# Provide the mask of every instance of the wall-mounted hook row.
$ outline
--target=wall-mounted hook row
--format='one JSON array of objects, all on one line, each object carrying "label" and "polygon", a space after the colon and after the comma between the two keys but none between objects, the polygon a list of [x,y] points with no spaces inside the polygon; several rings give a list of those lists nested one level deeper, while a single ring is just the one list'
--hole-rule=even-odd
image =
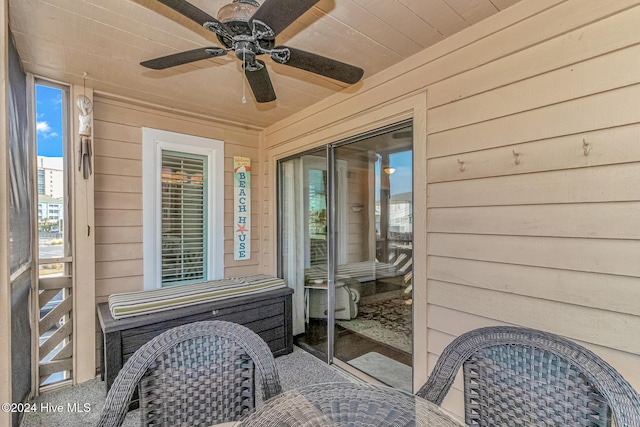
[{"label": "wall-mounted hook row", "polygon": [[[588,142],[583,138],[581,147],[585,156],[589,156],[593,148],[593,144]],[[514,149],[512,149],[513,160],[515,165],[520,165],[524,156],[523,152],[519,152]],[[469,163],[459,158],[457,159],[458,167],[460,172],[465,172],[468,164]]]},{"label": "wall-mounted hook row", "polygon": [[521,161],[522,157],[522,153],[518,153],[514,150],[512,150],[514,158],[514,161],[515,165],[519,165]]}]

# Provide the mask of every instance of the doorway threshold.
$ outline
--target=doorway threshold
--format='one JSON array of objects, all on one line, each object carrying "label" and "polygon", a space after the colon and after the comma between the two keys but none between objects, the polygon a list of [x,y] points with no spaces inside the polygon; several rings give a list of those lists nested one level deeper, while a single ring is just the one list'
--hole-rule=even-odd
[{"label": "doorway threshold", "polygon": [[[395,375],[390,371],[391,377],[379,379],[368,374],[363,370],[351,365],[347,362],[335,358],[331,364],[335,367],[339,368],[342,372],[353,380],[362,381],[368,383],[390,386],[407,392],[412,393],[412,382],[411,367],[389,358],[389,363],[393,362],[399,366],[406,367],[409,372],[401,372]],[[326,354],[304,341],[296,341],[296,345],[308,353],[321,360],[327,364]],[[378,353],[367,353],[359,358],[365,358],[369,355],[378,355]],[[381,355],[379,357],[386,357]]]}]

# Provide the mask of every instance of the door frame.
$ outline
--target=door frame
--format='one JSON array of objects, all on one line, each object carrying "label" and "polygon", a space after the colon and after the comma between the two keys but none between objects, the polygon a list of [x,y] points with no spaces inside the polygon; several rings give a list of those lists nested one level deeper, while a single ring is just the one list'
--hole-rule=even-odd
[{"label": "door frame", "polygon": [[[428,322],[429,310],[427,273],[429,261],[427,257],[427,186],[428,182],[427,169],[428,149],[427,126],[427,90],[393,100],[387,103],[365,110],[355,109],[353,113],[343,113],[350,110],[342,109],[339,115],[323,117],[320,125],[311,124],[301,128],[299,122],[289,122],[282,126],[270,130],[265,136],[263,153],[267,168],[271,171],[275,172],[278,160],[300,154],[305,151],[311,152],[332,142],[344,139],[405,120],[413,120],[413,147],[414,169],[413,175],[414,207],[414,259],[423,261],[414,263],[413,270],[414,335],[413,345],[414,389],[427,380],[430,366],[429,361]],[[280,184],[277,173],[268,173],[272,179],[264,181],[263,190],[267,193],[265,211],[268,216],[265,222],[264,260],[265,272],[276,275],[280,271],[278,251],[279,247],[278,222],[278,189]]]},{"label": "door frame", "polygon": [[[335,149],[377,136],[387,134],[399,129],[414,125],[412,117],[397,122],[324,145],[326,156],[313,156],[322,150],[322,146],[287,156],[276,160],[277,198],[276,196],[278,217],[276,225],[277,239],[277,253],[281,255],[277,259],[278,276],[283,277],[282,249],[283,239],[282,234],[283,210],[280,205],[283,199],[282,170],[281,164],[290,160],[297,159],[301,160],[300,168],[303,175],[303,186],[307,191],[308,181],[308,172],[313,167],[327,171],[327,267],[327,346],[326,357],[329,364],[334,363],[335,323],[335,296],[336,270],[337,266],[347,261],[347,239],[339,239],[339,235],[345,235],[348,231],[347,215],[348,211],[348,164],[346,160],[336,160],[335,155]],[[308,192],[304,192],[303,198],[304,222],[308,224]],[[303,231],[305,242],[305,268],[307,264],[310,238],[307,230]],[[415,330],[415,323],[412,317],[412,329]],[[416,142],[412,141],[412,151]],[[375,245],[372,250],[375,254]]]}]

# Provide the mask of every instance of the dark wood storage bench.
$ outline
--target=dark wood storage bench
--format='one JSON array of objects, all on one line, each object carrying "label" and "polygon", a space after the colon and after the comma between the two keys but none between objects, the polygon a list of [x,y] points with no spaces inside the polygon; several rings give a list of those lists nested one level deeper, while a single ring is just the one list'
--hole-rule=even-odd
[{"label": "dark wood storage bench", "polygon": [[[152,338],[173,327],[198,321],[213,320],[223,320],[242,324],[260,335],[267,343],[275,357],[293,352],[292,321],[292,288],[280,288],[256,294],[242,296],[159,312],[115,320],[111,315],[108,303],[98,304],[98,316],[102,331],[103,349],[101,356],[101,376],[109,390],[122,366],[137,349]],[[137,395],[135,401],[131,407],[137,407]]]}]

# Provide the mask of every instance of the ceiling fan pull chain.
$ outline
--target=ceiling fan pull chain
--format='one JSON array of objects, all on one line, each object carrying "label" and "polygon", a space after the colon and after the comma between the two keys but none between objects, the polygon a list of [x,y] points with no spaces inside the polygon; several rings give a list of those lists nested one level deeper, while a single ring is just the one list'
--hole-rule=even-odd
[{"label": "ceiling fan pull chain", "polygon": [[[247,103],[246,96],[246,81],[245,76],[242,76],[242,80],[243,84],[242,86],[243,92],[243,96],[241,101],[243,105]],[[245,70],[246,65],[245,56],[245,52],[243,49],[243,62],[242,67],[244,72]]]}]

